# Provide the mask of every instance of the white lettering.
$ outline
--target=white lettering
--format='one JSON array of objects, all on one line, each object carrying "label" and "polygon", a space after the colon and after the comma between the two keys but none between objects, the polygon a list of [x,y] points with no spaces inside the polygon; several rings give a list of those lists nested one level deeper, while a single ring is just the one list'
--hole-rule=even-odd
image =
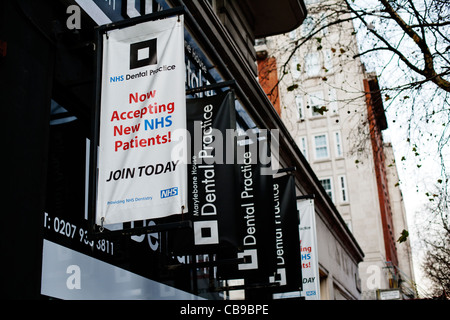
[{"label": "white lettering", "polygon": [[80,7],[76,5],[71,5],[67,7],[66,13],[68,14],[72,13],[72,15],[68,17],[67,22],[66,20],[66,25],[69,30],[76,29],[81,29],[81,14]]},{"label": "white lettering", "polygon": [[66,270],[66,273],[71,275],[67,278],[66,283],[66,285],[69,290],[77,289],[81,289],[81,270],[79,266],[77,265],[69,265]]}]

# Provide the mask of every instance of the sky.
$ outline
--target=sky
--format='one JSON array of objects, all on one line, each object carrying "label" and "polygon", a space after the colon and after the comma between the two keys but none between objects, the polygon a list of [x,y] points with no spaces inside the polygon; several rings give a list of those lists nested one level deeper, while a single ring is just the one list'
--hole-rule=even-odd
[{"label": "sky", "polygon": [[[410,233],[410,241],[413,251],[414,269],[417,283],[426,289],[429,284],[423,277],[420,266],[420,260],[423,254],[416,232],[418,225],[417,216],[426,214],[426,206],[429,202],[429,198],[426,193],[432,191],[433,186],[438,185],[437,181],[442,177],[442,164],[437,156],[438,142],[441,133],[449,130],[448,125],[449,120],[447,112],[433,116],[427,124],[420,116],[425,113],[443,109],[445,97],[441,97],[435,92],[445,92],[432,84],[424,86],[419,95],[411,94],[411,98],[404,98],[409,93],[403,93],[395,99],[384,101],[388,123],[388,129],[383,133],[385,141],[391,142],[393,146],[400,183],[399,187],[403,195],[404,203],[407,214],[407,220]],[[379,77],[380,87],[394,86],[414,78],[421,80],[420,76],[411,71],[396,58],[392,59],[392,52],[387,51],[377,51],[375,55],[361,57],[362,62],[366,64],[367,71],[375,71]],[[401,52],[418,53],[417,66],[420,66],[421,53],[418,49],[402,31],[394,32],[392,27],[385,35],[390,36],[389,41],[396,44]],[[366,49],[374,44],[369,42],[367,29],[363,29],[357,35],[359,44]],[[383,32],[386,24],[375,18],[371,22],[372,27]],[[371,0],[358,0],[357,3],[362,7],[379,4],[379,1]],[[444,166],[450,169],[450,145],[446,146],[447,160]],[[418,0],[413,2],[420,5],[424,2]]]},{"label": "sky", "polygon": [[[428,279],[425,278],[420,265],[423,258],[423,254],[420,243],[416,233],[418,226],[416,219],[416,215],[421,213],[429,200],[425,195],[428,186],[434,178],[439,174],[440,166],[433,157],[425,157],[421,168],[417,168],[415,160],[407,157],[402,161],[403,155],[408,154],[411,149],[411,145],[405,141],[405,134],[401,128],[390,120],[388,120],[388,128],[384,134],[384,141],[392,143],[394,151],[400,183],[399,187],[402,193],[407,217],[407,225],[410,236],[410,242],[413,253],[412,257],[413,261],[415,280],[422,291],[428,291],[431,284]],[[397,246],[403,245],[398,243]]]},{"label": "sky", "polygon": [[[403,116],[396,111],[403,107],[402,101],[395,101],[386,109],[386,115],[388,122],[388,128],[383,134],[385,142],[391,142],[393,146],[397,169],[400,182],[399,187],[402,193],[407,216],[407,220],[410,236],[410,241],[413,252],[413,259],[416,281],[423,290],[429,290],[430,283],[428,279],[424,278],[420,265],[423,258],[423,252],[420,244],[420,240],[417,235],[417,231],[421,226],[417,218],[427,214],[426,205],[430,202],[426,192],[433,192],[433,187],[440,184],[436,182],[441,178],[442,165],[437,154],[437,140],[434,135],[441,132],[444,128],[439,120],[434,123],[425,123],[417,119],[412,122],[407,116]],[[390,82],[385,77],[392,77],[392,72],[381,74],[380,81],[381,84]],[[426,96],[434,92],[435,88],[431,86],[428,91],[422,92],[423,100],[427,99]],[[413,136],[413,140],[408,140],[408,136]],[[411,128],[411,134],[408,135],[409,128]],[[428,132],[422,136],[420,132]],[[447,160],[446,167],[450,167]],[[433,136],[427,133],[433,132]]]}]

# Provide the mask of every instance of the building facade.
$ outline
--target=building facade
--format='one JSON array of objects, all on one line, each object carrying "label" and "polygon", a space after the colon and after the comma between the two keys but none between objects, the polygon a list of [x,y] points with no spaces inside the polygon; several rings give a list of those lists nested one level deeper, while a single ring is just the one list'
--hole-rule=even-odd
[{"label": "building facade", "polygon": [[[0,63],[2,105],[7,106],[7,129],[16,132],[6,147],[13,155],[6,160],[12,169],[6,174],[8,206],[6,211],[10,212],[2,222],[1,242],[6,261],[2,275],[2,296],[10,298],[41,299],[136,299],[221,299],[229,297],[216,275],[214,254],[179,257],[171,252],[167,232],[156,229],[148,233],[122,234],[117,239],[89,239],[88,215],[90,142],[93,137],[91,125],[95,106],[95,64],[96,50],[94,32],[97,26],[182,7],[185,21],[185,40],[186,90],[223,83],[232,83],[235,94],[236,127],[241,130],[256,129],[278,130],[278,162],[281,168],[293,168],[297,196],[314,194],[320,238],[325,240],[318,245],[322,256],[320,285],[323,298],[360,299],[358,264],[363,258],[363,252],[325,191],[257,80],[256,52],[253,45],[254,39],[289,32],[300,26],[306,15],[303,2],[288,0],[261,5],[252,1],[58,1],[46,2],[5,0],[0,3],[2,18],[0,33],[3,48]],[[158,223],[153,221],[129,222],[127,227],[151,227]],[[193,91],[192,95],[200,97],[209,95],[204,91]],[[213,94],[221,90],[216,88],[209,91]],[[257,294],[243,298],[261,297]],[[19,238],[16,227],[21,228]]]},{"label": "building facade", "polygon": [[[392,148],[383,142],[383,131],[388,127],[376,76],[366,72],[364,66],[356,55],[358,51],[352,20],[328,27],[326,5],[322,11],[317,1],[308,1],[311,14],[300,27],[287,34],[257,40],[258,62],[261,84],[274,105],[279,105],[279,111],[282,119],[304,156],[309,162],[329,197],[336,206],[346,225],[361,245],[365,255],[364,261],[359,264],[362,292],[361,299],[377,299],[379,290],[396,289],[402,282],[404,297],[414,297],[412,282],[414,278],[409,242],[400,244],[395,242],[403,229],[407,229],[405,213],[393,158]],[[312,38],[310,32],[320,29]],[[342,20],[349,18],[341,15]]]}]

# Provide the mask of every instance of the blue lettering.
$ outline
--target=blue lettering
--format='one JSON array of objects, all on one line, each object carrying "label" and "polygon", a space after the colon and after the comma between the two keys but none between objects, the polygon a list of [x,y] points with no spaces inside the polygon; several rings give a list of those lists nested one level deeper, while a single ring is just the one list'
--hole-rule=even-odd
[{"label": "blue lettering", "polygon": [[158,118],[154,119],[155,121],[155,129],[158,129],[158,125],[160,125],[162,129],[163,127],[164,129],[164,118],[161,117],[158,121]]},{"label": "blue lettering", "polygon": [[149,129],[152,130],[154,129],[153,120],[152,118],[151,121],[150,121],[146,119],[144,122],[144,129],[147,130]]},{"label": "blue lettering", "polygon": [[172,124],[171,116],[167,116],[165,119],[166,123],[166,127],[171,126]]},{"label": "blue lettering", "polygon": [[160,128],[168,127],[172,125],[172,123],[171,116],[166,116],[165,118],[161,117],[162,118],[150,119],[151,120],[146,119],[144,122],[144,129],[147,130],[152,130]]},{"label": "blue lettering", "polygon": [[110,77],[110,83],[113,82],[123,81],[124,79],[124,77],[125,76],[122,75],[118,76]]},{"label": "blue lettering", "polygon": [[161,190],[161,198],[165,198],[174,196],[178,195],[178,188],[176,187],[172,187],[174,188],[164,189],[166,190]]}]

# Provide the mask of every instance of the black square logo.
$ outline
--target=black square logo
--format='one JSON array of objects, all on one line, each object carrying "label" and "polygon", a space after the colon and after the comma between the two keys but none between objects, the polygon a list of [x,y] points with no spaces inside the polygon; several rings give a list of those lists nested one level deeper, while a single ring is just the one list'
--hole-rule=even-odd
[{"label": "black square logo", "polygon": [[157,38],[136,43],[130,44],[130,69],[140,68],[140,67],[157,64]]},{"label": "black square logo", "polygon": [[201,228],[201,237],[204,238],[210,238],[211,236],[211,228]]}]

